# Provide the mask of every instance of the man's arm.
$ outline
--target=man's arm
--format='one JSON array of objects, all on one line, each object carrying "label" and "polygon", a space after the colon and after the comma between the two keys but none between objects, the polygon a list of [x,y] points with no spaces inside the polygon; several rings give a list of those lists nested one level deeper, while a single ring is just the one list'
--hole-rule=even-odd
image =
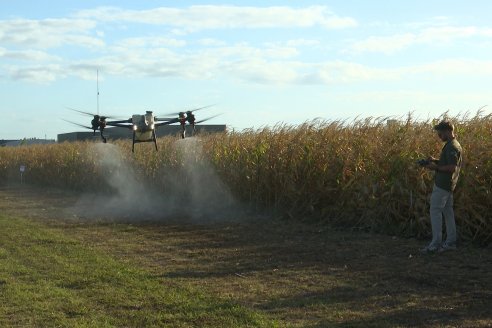
[{"label": "man's arm", "polygon": [[431,159],[430,164],[425,167],[429,169],[429,170],[433,170],[439,172],[451,173],[452,174],[457,170],[459,157],[460,157],[460,154],[458,150],[453,148],[454,149],[447,150],[445,154],[446,158],[446,162],[449,164],[443,165],[439,165],[437,160],[436,162],[434,158],[428,158]]},{"label": "man's arm", "polygon": [[453,164],[447,165],[439,165],[433,162],[426,166],[427,169],[436,171],[441,172],[449,173],[453,173],[456,171],[457,167],[458,166]]}]

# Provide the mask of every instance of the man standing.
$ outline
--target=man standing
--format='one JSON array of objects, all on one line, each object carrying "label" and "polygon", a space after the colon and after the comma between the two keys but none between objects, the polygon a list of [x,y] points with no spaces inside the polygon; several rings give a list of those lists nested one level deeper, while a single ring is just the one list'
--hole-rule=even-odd
[{"label": "man standing", "polygon": [[[453,192],[457,183],[462,163],[462,147],[456,139],[454,132],[454,126],[448,121],[442,121],[433,128],[437,132],[438,136],[445,144],[441,152],[439,160],[433,158],[429,158],[429,163],[425,168],[435,171],[435,182],[430,203],[430,213],[433,238],[429,245],[422,249],[423,253],[452,250],[456,249],[456,227],[453,206]],[[442,244],[442,218],[444,215],[446,227],[446,241]]]}]

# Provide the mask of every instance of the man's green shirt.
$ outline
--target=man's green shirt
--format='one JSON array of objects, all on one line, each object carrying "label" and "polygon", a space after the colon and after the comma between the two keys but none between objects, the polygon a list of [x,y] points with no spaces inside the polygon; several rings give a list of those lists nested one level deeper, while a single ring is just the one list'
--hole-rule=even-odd
[{"label": "man's green shirt", "polygon": [[442,150],[438,164],[439,166],[452,165],[456,165],[457,167],[454,173],[452,173],[437,171],[435,175],[435,182],[436,186],[440,188],[451,192],[455,189],[458,179],[462,162],[462,147],[456,139],[447,142],[442,149]]}]

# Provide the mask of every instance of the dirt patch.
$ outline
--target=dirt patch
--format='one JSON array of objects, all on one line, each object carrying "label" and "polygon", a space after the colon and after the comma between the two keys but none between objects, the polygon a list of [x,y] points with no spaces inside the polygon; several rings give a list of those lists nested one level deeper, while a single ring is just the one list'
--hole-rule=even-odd
[{"label": "dirt patch", "polygon": [[423,256],[418,251],[425,241],[336,229],[329,227],[292,221],[281,221],[266,217],[253,217],[243,222],[228,222],[205,224],[180,223],[178,217],[175,221],[138,223],[92,222],[82,221],[71,215],[69,209],[77,200],[77,195],[56,190],[43,190],[31,188],[0,188],[0,210],[16,215],[40,220],[110,254],[126,261],[135,262],[166,281],[200,286],[218,297],[231,300],[263,312],[287,325],[298,326],[341,326],[345,327],[390,326],[413,326],[440,327],[445,326],[492,327],[492,250],[463,245],[455,252]]}]

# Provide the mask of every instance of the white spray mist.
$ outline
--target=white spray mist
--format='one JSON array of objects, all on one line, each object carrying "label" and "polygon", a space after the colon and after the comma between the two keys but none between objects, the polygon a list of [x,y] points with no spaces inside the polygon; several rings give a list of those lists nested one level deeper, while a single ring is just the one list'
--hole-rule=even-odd
[{"label": "white spray mist", "polygon": [[156,192],[146,180],[138,175],[117,146],[109,144],[97,144],[89,149],[95,153],[96,163],[104,181],[113,190],[109,193],[96,193],[83,196],[73,210],[77,216],[90,219],[120,221],[163,221],[167,220],[200,223],[237,220],[242,216],[241,206],[234,199],[229,189],[221,180],[210,163],[202,155],[202,147],[198,138],[188,138],[176,142],[175,146],[183,162],[181,167],[174,171],[164,168],[160,174],[159,182],[165,185],[161,192]]}]

